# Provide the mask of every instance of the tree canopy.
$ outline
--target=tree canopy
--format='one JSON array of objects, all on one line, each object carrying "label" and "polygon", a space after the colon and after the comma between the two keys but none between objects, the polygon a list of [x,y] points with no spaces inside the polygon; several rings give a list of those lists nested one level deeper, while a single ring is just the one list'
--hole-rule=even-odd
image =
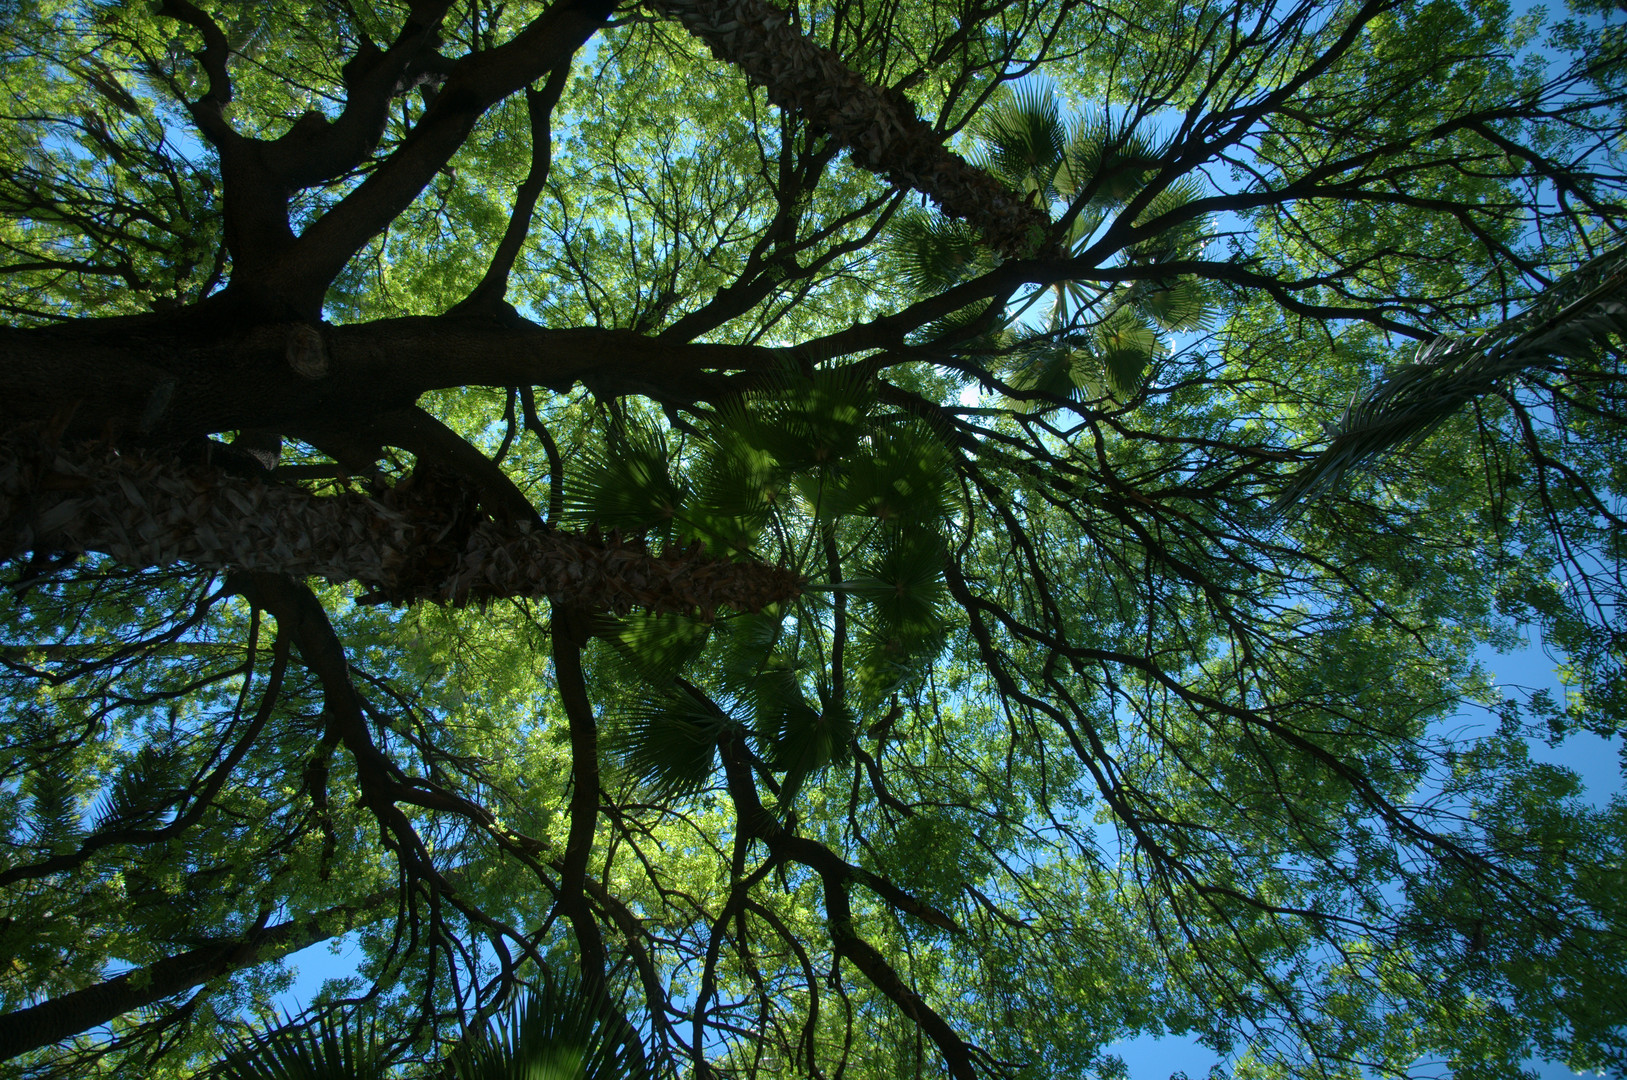
[{"label": "tree canopy", "polygon": [[[1516,11],[1498,0],[553,0],[13,2],[0,7],[0,830],[0,1068],[11,1077],[251,1075],[240,1041],[263,1031],[264,1060],[345,1052],[365,1026],[371,1075],[449,1076],[527,1040],[510,1004],[541,988],[599,1022],[595,1058],[640,1074],[709,1077],[1116,1077],[1118,1040],[1168,1032],[1200,1039],[1236,1077],[1517,1076],[1532,1058],[1627,1071],[1627,800],[1586,801],[1574,773],[1531,760],[1530,740],[1625,733],[1627,32],[1608,4]],[[278,1015],[290,951],[349,935],[364,959],[294,1018]],[[1535,633],[1562,662],[1566,697],[1494,686],[1476,658]]]}]

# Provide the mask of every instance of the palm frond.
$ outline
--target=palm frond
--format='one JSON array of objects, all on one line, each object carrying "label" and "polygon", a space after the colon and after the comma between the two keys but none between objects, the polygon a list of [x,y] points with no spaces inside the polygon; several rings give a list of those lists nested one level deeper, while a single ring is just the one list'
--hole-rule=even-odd
[{"label": "palm frond", "polygon": [[1192,257],[1201,251],[1211,230],[1207,216],[1202,214],[1181,218],[1180,211],[1206,196],[1207,192],[1201,181],[1192,177],[1183,177],[1170,184],[1151,198],[1135,220],[1137,226],[1155,223],[1166,217],[1176,218],[1159,232],[1126,248],[1126,254],[1132,261],[1159,262]]},{"label": "palm frond", "polygon": [[48,760],[38,759],[30,764],[23,781],[23,790],[30,798],[31,843],[60,853],[76,846],[83,832],[71,776]]},{"label": "palm frond", "polygon": [[[1064,345],[1048,341],[1032,344],[1015,351],[1010,358],[1006,380],[1015,391],[1023,392],[1024,396],[1005,398],[1005,405],[1014,410],[1037,410],[1046,408],[1051,399],[1069,397],[1077,388],[1074,367],[1074,354]],[[1028,393],[1041,396],[1028,398]]]},{"label": "palm frond", "polygon": [[869,437],[868,455],[858,457],[824,495],[824,511],[833,515],[866,515],[883,522],[934,521],[953,511],[953,479],[944,445],[920,425],[894,426],[876,429]]},{"label": "palm frond", "polygon": [[470,1034],[453,1053],[447,1065],[455,1080],[643,1080],[654,1075],[637,1033],[610,999],[593,994],[575,981],[563,988],[557,978],[547,977],[535,988],[521,993],[486,1028]]},{"label": "palm frond", "polygon": [[1065,157],[1067,134],[1052,88],[1030,79],[1015,88],[1007,88],[997,94],[981,118],[980,132],[985,142],[982,164],[1022,193],[1037,192],[1044,204],[1054,194],[1054,183]]},{"label": "palm frond", "polygon": [[581,524],[631,532],[653,530],[665,540],[686,496],[685,488],[672,471],[671,453],[662,432],[631,419],[608,432],[603,449],[585,448],[580,455],[580,466],[568,475],[564,495],[567,518]]},{"label": "palm frond", "polygon": [[1189,331],[1209,329],[1214,322],[1214,312],[1205,285],[1193,275],[1184,275],[1171,280],[1139,282],[1132,292],[1132,301],[1140,312],[1166,330]]},{"label": "palm frond", "polygon": [[892,530],[878,556],[850,579],[836,587],[859,598],[882,624],[891,630],[912,632],[921,628],[935,628],[943,623],[942,608],[947,598],[944,571],[946,555],[942,538],[929,528],[921,528],[922,523],[910,522]]},{"label": "palm frond", "polygon": [[1153,359],[1161,353],[1163,345],[1156,332],[1128,307],[1121,307],[1106,319],[1096,330],[1095,357],[1100,366],[1104,387],[1116,399],[1122,402],[1131,399],[1140,388]]},{"label": "palm frond", "polygon": [[337,1020],[325,1013],[316,1023],[307,1025],[288,1024],[266,1032],[228,1052],[219,1069],[224,1080],[386,1080],[390,1068],[382,1054],[374,1027],[347,1016]]},{"label": "palm frond", "polygon": [[778,466],[793,472],[830,470],[857,451],[867,426],[867,418],[875,402],[875,388],[867,377],[852,368],[819,368],[810,373],[784,371],[769,386],[719,410],[722,422],[741,436],[747,444],[763,452]]},{"label": "palm frond", "polygon": [[719,424],[713,426],[692,470],[692,493],[678,525],[682,540],[700,540],[715,550],[748,551],[770,518],[785,489],[783,473],[769,453],[752,446],[740,432]]},{"label": "palm frond", "polygon": [[1270,509],[1278,514],[1331,488],[1347,473],[1388,453],[1418,445],[1468,402],[1492,391],[1503,380],[1558,359],[1588,359],[1598,348],[1619,342],[1627,333],[1627,249],[1626,245],[1599,256],[1556,282],[1526,312],[1472,338],[1443,335],[1421,345],[1412,362],[1397,368],[1363,396],[1355,397],[1336,422],[1325,426],[1331,440],[1316,458],[1292,480]]},{"label": "palm frond", "polygon": [[98,804],[95,817],[97,831],[116,827],[144,827],[153,824],[178,793],[173,783],[177,755],[171,750],[146,745],[128,762],[115,778],[105,799]]},{"label": "palm frond", "polygon": [[934,294],[993,267],[997,261],[975,228],[963,222],[917,210],[895,218],[888,230],[888,254],[893,272],[916,296]]},{"label": "palm frond", "polygon": [[633,613],[624,616],[607,618],[597,637],[612,649],[633,675],[651,685],[667,685],[704,650],[712,626],[706,622],[690,616],[671,613]]},{"label": "palm frond", "polygon": [[620,761],[624,770],[644,787],[654,801],[663,802],[686,797],[705,787],[714,770],[718,744],[726,734],[737,727],[734,721],[678,687],[650,692],[625,704],[606,716],[605,749]]},{"label": "palm frond", "polygon": [[1070,198],[1086,197],[1090,203],[1110,205],[1126,201],[1144,186],[1160,160],[1159,148],[1148,138],[1132,130],[1119,129],[1105,117],[1079,120],[1070,133],[1063,166],[1058,175],[1057,186],[1062,196]]},{"label": "palm frond", "polygon": [[803,784],[828,766],[847,760],[857,724],[843,702],[832,700],[821,690],[819,708],[815,708],[806,700],[793,669],[782,668],[765,672],[759,679],[755,725],[759,741],[766,751],[770,768],[786,773],[778,796],[781,807],[790,805]]}]

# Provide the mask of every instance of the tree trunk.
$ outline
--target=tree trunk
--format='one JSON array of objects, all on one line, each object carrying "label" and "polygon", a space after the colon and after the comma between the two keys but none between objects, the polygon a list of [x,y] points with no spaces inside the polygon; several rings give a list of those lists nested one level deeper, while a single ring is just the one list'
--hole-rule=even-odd
[{"label": "tree trunk", "polygon": [[937,133],[917,116],[913,105],[900,91],[870,85],[832,52],[792,28],[789,13],[764,0],[650,0],[654,11],[675,19],[708,45],[715,57],[739,68],[753,83],[766,87],[771,103],[800,114],[848,148],[855,163],[895,183],[929,195],[950,216],[965,219],[978,228],[992,248],[1010,258],[1034,255],[1050,223],[1046,215],[988,174],[946,149]]},{"label": "tree trunk", "polygon": [[469,482],[430,468],[376,497],[355,493],[318,497],[298,487],[233,475],[213,466],[172,457],[80,448],[70,452],[25,429],[0,440],[0,554],[96,551],[138,568],[185,562],[209,569],[255,571],[360,583],[371,591],[366,601],[404,603],[426,600],[457,605],[515,596],[541,597],[586,610],[712,613],[719,607],[751,612],[799,594],[802,579],[787,569],[710,557],[698,546],[657,556],[617,537],[579,536],[514,519],[495,520],[482,512]]}]

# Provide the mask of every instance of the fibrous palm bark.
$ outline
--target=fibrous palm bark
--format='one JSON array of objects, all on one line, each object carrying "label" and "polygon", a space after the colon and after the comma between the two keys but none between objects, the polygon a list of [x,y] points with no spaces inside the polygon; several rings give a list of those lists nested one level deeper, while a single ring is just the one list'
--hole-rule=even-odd
[{"label": "fibrous palm bark", "polygon": [[720,607],[751,612],[798,594],[802,581],[794,572],[772,566],[710,557],[699,545],[658,555],[616,536],[577,535],[530,523],[494,519],[480,512],[473,494],[450,477],[423,478],[372,495],[350,492],[320,496],[295,486],[235,475],[205,462],[87,447],[66,448],[32,430],[0,437],[0,555],[97,551],[132,566],[163,566],[184,562],[209,569],[270,572],[358,582],[370,590],[366,601],[400,603],[426,600],[457,605],[528,595],[591,611],[713,612]]},{"label": "fibrous palm bark", "polygon": [[1337,421],[1323,425],[1331,437],[1326,447],[1294,478],[1272,507],[1274,514],[1291,510],[1333,487],[1344,475],[1394,451],[1419,444],[1468,403],[1491,393],[1501,384],[1527,370],[1557,361],[1583,360],[1604,349],[1618,349],[1627,332],[1627,247],[1617,247],[1598,256],[1558,280],[1524,312],[1476,336],[1441,335],[1420,346],[1412,362],[1395,369],[1368,392],[1354,399]]},{"label": "fibrous palm bark", "polygon": [[895,89],[874,87],[830,50],[794,30],[789,13],[765,0],[648,0],[656,14],[675,19],[708,46],[715,57],[739,68],[752,83],[763,86],[773,104],[802,116],[848,148],[854,163],[895,183],[929,195],[948,216],[965,219],[979,229],[990,246],[1008,258],[1033,255],[1050,223],[1042,211],[1005,187],[1000,181],[946,149],[930,125],[921,120],[907,97]]}]

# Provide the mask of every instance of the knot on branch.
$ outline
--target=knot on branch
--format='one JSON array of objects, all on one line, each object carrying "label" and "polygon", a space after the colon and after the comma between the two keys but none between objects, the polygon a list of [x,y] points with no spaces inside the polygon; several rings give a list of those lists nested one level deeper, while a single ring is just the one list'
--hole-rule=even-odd
[{"label": "knot on branch", "polygon": [[285,357],[290,367],[303,378],[314,381],[324,378],[329,374],[330,362],[322,335],[318,327],[301,323],[293,326],[288,335]]}]

